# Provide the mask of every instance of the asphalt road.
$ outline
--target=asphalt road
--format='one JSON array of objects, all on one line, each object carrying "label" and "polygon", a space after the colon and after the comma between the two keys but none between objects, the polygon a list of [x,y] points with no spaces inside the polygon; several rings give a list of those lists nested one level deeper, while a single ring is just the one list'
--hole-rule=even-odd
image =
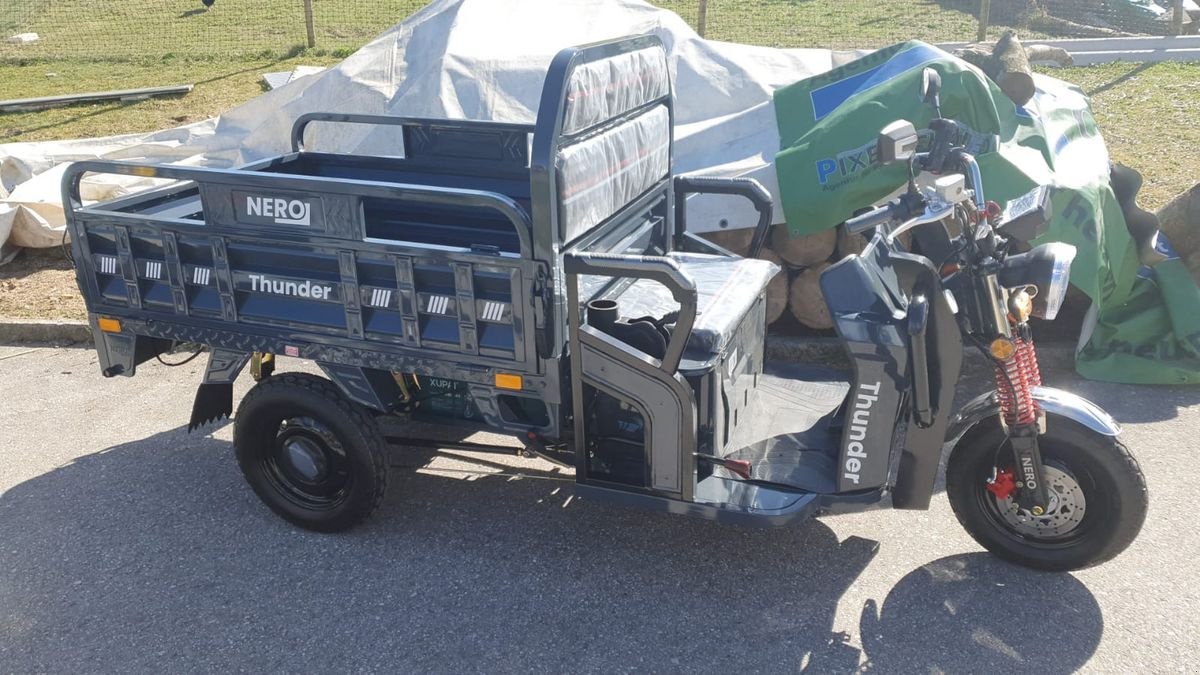
[{"label": "asphalt road", "polygon": [[834,517],[786,530],[752,530],[592,504],[573,497],[571,485],[547,463],[487,456],[477,461],[439,459],[419,470],[430,458],[397,448],[394,487],[375,520],[348,535],[324,536],[297,530],[273,516],[244,485],[233,459],[229,425],[194,436],[184,430],[201,363],[172,369],[150,364],[134,378],[101,379],[90,350],[0,349],[0,672],[318,671],[481,671],[850,672],[1184,672],[1200,668],[1200,535],[1193,503],[1200,492],[1200,388],[1133,387],[1088,383],[1049,367],[1048,383],[1074,388],[1114,412],[1149,479],[1152,511],[1140,538],[1123,556],[1101,567],[1070,575],[1034,573],[993,560],[961,530],[940,493],[929,512],[881,512]]}]

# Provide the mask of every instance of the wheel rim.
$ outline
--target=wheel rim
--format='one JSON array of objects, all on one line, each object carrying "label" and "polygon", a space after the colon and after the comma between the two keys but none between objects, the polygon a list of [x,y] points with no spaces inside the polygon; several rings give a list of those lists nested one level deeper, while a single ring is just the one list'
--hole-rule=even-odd
[{"label": "wheel rim", "polygon": [[[1042,451],[1044,476],[1049,504],[1045,514],[1037,517],[1017,506],[1014,493],[1001,498],[988,490],[989,481],[998,471],[1013,470],[1011,463],[1006,467],[1002,464],[994,468],[987,464],[981,465],[976,498],[985,517],[995,528],[1006,536],[1024,544],[1046,549],[1055,549],[1073,546],[1084,538],[1105,509],[1102,504],[1092,504],[1089,510],[1089,497],[1096,489],[1095,480],[1089,473],[1070,466],[1057,457],[1052,443],[1043,443]],[[1006,444],[997,449],[997,460],[1009,449]]]},{"label": "wheel rim", "polygon": [[1025,509],[1021,509],[1012,495],[1002,498],[984,490],[986,497],[991,503],[991,515],[1001,521],[1012,532],[1023,537],[1047,542],[1068,540],[1074,538],[1087,513],[1087,502],[1083,488],[1073,474],[1064,468],[1047,464],[1044,468],[1043,479],[1046,485],[1047,503],[1046,512],[1040,516],[1035,516]]},{"label": "wheel rim", "polygon": [[275,437],[269,446],[264,460],[265,474],[272,487],[287,500],[306,509],[330,509],[342,504],[349,492],[351,478],[349,460],[343,447],[329,428],[311,417],[297,417],[283,420],[279,425]]}]

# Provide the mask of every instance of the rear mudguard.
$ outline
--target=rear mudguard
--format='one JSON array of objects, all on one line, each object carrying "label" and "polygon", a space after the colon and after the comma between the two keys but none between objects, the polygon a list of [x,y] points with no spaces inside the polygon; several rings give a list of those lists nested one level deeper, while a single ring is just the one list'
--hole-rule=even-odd
[{"label": "rear mudguard", "polygon": [[[1099,434],[1112,437],[1118,436],[1121,431],[1120,425],[1104,410],[1090,401],[1072,393],[1048,387],[1033,387],[1032,394],[1041,410],[1050,415],[1069,419]],[[956,444],[967,431],[975,425],[1000,414],[995,391],[980,395],[966,404],[951,422],[946,438],[948,444]]]}]

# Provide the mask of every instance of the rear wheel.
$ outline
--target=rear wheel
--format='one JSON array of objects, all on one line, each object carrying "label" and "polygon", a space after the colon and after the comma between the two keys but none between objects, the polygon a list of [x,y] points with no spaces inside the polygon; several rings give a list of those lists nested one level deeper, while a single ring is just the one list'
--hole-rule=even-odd
[{"label": "rear wheel", "polygon": [[1130,545],[1142,527],[1149,504],[1144,477],[1135,459],[1118,439],[1098,434],[1069,420],[1052,416],[1047,422],[1047,433],[1039,437],[1048,501],[1046,513],[1036,517],[1017,506],[1012,451],[998,420],[989,420],[973,427],[957,444],[948,462],[946,480],[948,497],[957,518],[974,539],[998,557],[1029,567],[1051,571],[1068,571],[1097,565],[1114,557]]},{"label": "rear wheel", "polygon": [[241,402],[235,420],[234,442],[238,463],[248,483],[263,502],[283,518],[303,528],[324,532],[347,530],[365,520],[381,504],[387,485],[386,445],[375,419],[362,407],[348,400],[330,381],[313,375],[292,373],[267,378],[255,386]]}]

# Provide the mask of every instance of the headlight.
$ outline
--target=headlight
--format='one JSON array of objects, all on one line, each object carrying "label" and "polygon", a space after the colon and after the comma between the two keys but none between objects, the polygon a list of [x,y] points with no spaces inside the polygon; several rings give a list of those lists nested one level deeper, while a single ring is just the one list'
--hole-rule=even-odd
[{"label": "headlight", "polygon": [[998,275],[999,284],[1007,288],[1033,286],[1038,290],[1033,299],[1032,316],[1052,321],[1061,309],[1069,284],[1070,268],[1076,254],[1075,246],[1063,243],[1050,243],[1038,246],[1028,252],[1007,258]]}]

